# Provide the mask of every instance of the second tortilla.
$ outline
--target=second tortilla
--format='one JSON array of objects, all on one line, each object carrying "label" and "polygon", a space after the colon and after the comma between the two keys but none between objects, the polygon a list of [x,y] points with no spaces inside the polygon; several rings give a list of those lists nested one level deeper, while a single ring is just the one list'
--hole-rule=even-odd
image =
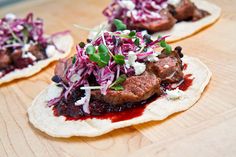
[{"label": "second tortilla", "polygon": [[220,16],[221,12],[221,10],[219,7],[212,3],[202,0],[192,0],[196,5],[199,8],[209,12],[211,14],[197,21],[193,22],[189,22],[183,21],[175,24],[174,27],[169,30],[165,31],[158,32],[154,34],[152,35],[156,37],[159,35],[171,35],[165,40],[168,42],[174,42],[183,39],[192,35],[211,25],[212,24],[217,21]]},{"label": "second tortilla", "polygon": [[[158,37],[158,35],[169,35],[168,39],[167,37],[166,40],[166,41],[170,43],[173,42],[186,38],[194,34],[211,25],[216,22],[219,18],[221,14],[221,8],[214,4],[204,0],[192,0],[192,1],[197,7],[206,11],[210,13],[210,15],[203,18],[197,21],[193,22],[188,22],[184,21],[176,23],[170,30],[165,31],[157,32],[153,34],[154,37]],[[104,22],[99,26],[94,27],[92,31],[89,34],[89,38],[92,39],[94,38],[97,33],[101,28],[102,24],[106,29],[109,29],[109,24],[108,26],[107,22]]]}]

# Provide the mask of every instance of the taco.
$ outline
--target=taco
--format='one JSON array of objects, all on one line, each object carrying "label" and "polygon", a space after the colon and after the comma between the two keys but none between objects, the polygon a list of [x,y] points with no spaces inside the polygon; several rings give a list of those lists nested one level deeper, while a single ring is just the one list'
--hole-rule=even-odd
[{"label": "taco", "polygon": [[73,45],[73,39],[69,31],[67,31],[56,33],[50,36],[45,36],[43,29],[43,21],[40,19],[34,19],[32,13],[30,13],[24,18],[18,18],[13,14],[8,14],[0,20],[0,84],[6,83],[16,79],[30,76],[38,72],[52,62],[61,58],[65,57],[69,54],[71,49]]},{"label": "taco", "polygon": [[71,58],[62,60],[56,65],[54,75],[52,78],[53,83],[40,93],[34,100],[28,111],[29,120],[35,127],[52,136],[57,137],[84,136],[96,136],[104,134],[111,130],[154,120],[161,120],[174,113],[185,110],[192,106],[199,98],[205,87],[209,81],[211,76],[211,72],[202,62],[195,58],[184,56],[182,52],[182,48],[179,46],[173,48],[165,42],[166,36],[160,36],[154,39],[150,35],[132,30],[121,30],[121,25],[116,26],[119,31],[109,32],[111,31],[102,30],[97,34],[97,38],[87,43],[82,42],[77,45],[76,54]]},{"label": "taco", "polygon": [[103,13],[107,18],[107,22],[105,22],[109,30],[113,31],[115,27],[113,23],[114,19],[118,19],[127,25],[128,29],[142,30],[146,30],[154,36],[161,35],[172,35],[166,39],[168,43],[169,42],[173,42],[189,36],[214,23],[220,16],[221,9],[217,6],[209,2],[202,0],[113,0],[109,6],[104,9]]}]

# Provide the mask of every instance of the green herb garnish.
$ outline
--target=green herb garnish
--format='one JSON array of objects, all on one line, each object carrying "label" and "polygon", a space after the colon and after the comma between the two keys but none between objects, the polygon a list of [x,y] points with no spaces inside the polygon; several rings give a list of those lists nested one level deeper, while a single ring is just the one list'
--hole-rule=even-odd
[{"label": "green herb garnish", "polygon": [[117,31],[121,31],[127,29],[127,27],[121,20],[115,19],[113,22],[115,26]]},{"label": "green herb garnish", "polygon": [[100,65],[104,64],[107,65],[110,59],[110,57],[109,52],[107,48],[104,44],[100,44],[98,48],[98,53],[100,57],[100,61],[102,64]]},{"label": "green herb garnish", "polygon": [[139,47],[140,45],[140,40],[141,39],[137,38],[134,40],[134,44]]},{"label": "green herb garnish", "polygon": [[76,57],[75,55],[72,59],[72,63],[73,65],[76,61]]},{"label": "green herb garnish", "polygon": [[124,58],[125,60],[125,56],[121,55],[115,55],[113,58],[116,63],[120,65],[123,65],[125,62]]},{"label": "green herb garnish", "polygon": [[100,56],[96,53],[92,54],[90,54],[89,57],[90,60],[94,62],[99,63],[100,61]]},{"label": "green herb garnish", "polygon": [[165,49],[168,55],[169,54],[170,54],[172,50],[172,47],[170,45],[166,45]]},{"label": "green herb garnish", "polygon": [[29,33],[29,32],[26,27],[22,30],[23,36],[23,41],[25,45],[28,41]]},{"label": "green herb garnish", "polygon": [[86,49],[86,53],[90,55],[95,53],[96,51],[95,47],[91,45],[89,45]]},{"label": "green herb garnish", "polygon": [[116,81],[113,82],[110,86],[111,89],[118,90],[116,89],[123,90],[124,89],[121,84],[122,83],[125,81],[127,77],[125,77],[127,76],[123,74],[119,76],[116,80]]},{"label": "green herb garnish", "polygon": [[89,54],[89,59],[92,61],[97,63],[99,67],[105,67],[108,63],[110,59],[109,51],[108,50],[106,46],[102,44],[100,44],[98,48],[98,52],[96,54],[96,50],[95,47],[91,45],[86,48],[86,53]]},{"label": "green herb garnish", "polygon": [[161,40],[159,43],[161,47],[165,49],[166,54],[169,55],[170,54],[172,50],[171,46],[167,44],[165,40]]},{"label": "green herb garnish", "polygon": [[128,35],[131,39],[133,37],[136,36],[136,32],[135,31],[131,31]]},{"label": "green herb garnish", "polygon": [[120,91],[124,90],[124,87],[121,85],[115,85],[117,86],[113,86],[110,88],[116,91]]}]

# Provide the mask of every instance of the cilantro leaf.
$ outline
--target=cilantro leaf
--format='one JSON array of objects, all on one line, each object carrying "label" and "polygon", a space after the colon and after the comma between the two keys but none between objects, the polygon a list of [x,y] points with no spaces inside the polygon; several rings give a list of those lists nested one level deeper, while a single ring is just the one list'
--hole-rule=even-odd
[{"label": "cilantro leaf", "polygon": [[76,61],[76,57],[75,55],[72,59],[72,63],[73,65]]},{"label": "cilantro leaf", "polygon": [[170,45],[166,45],[165,49],[167,54],[170,54],[172,50],[171,46]]},{"label": "cilantro leaf", "polygon": [[121,85],[115,85],[117,86],[113,86],[110,88],[116,91],[120,91],[124,90],[124,87]]},{"label": "cilantro leaf", "polygon": [[134,40],[134,44],[139,47],[140,46],[140,42],[139,38],[137,38]]},{"label": "cilantro leaf", "polygon": [[113,82],[110,86],[111,89],[113,87],[119,85],[125,81],[127,77],[125,76],[127,75],[123,74],[119,76],[116,80],[116,81]]},{"label": "cilantro leaf", "polygon": [[108,64],[109,60],[110,60],[110,56],[107,48],[104,44],[100,44],[98,48],[98,53],[100,57],[100,62],[105,63],[103,64]]},{"label": "cilantro leaf", "polygon": [[133,37],[137,34],[136,33],[135,31],[131,31],[128,35],[131,39]]},{"label": "cilantro leaf", "polygon": [[165,49],[166,54],[169,55],[170,54],[172,50],[171,46],[167,44],[165,40],[161,40],[159,43],[161,47]]},{"label": "cilantro leaf", "polygon": [[95,53],[96,51],[95,47],[93,45],[89,45],[86,49],[86,53],[90,55]]},{"label": "cilantro leaf", "polygon": [[121,31],[127,29],[127,27],[121,20],[115,19],[113,22],[115,26],[117,31]]},{"label": "cilantro leaf", "polygon": [[100,62],[100,56],[96,53],[91,54],[89,55],[89,59],[94,62],[98,62],[96,63]]},{"label": "cilantro leaf", "polygon": [[115,62],[120,65],[123,65],[125,63],[124,58],[125,60],[125,56],[121,55],[116,55],[113,57]]}]

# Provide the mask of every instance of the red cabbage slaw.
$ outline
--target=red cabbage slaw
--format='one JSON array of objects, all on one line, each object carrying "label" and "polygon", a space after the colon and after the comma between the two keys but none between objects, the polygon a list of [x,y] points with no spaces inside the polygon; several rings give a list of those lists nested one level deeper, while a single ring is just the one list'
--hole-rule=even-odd
[{"label": "red cabbage slaw", "polygon": [[[91,45],[95,47],[97,51],[99,45],[104,44],[107,48],[111,56],[112,55],[124,55],[126,63],[128,61],[130,52],[134,52],[137,57],[137,61],[140,63],[144,63],[148,61],[148,57],[154,54],[158,53],[155,49],[160,46],[156,43],[158,43],[166,38],[167,36],[157,38],[156,40],[148,39],[151,41],[147,43],[145,37],[148,34],[144,34],[144,32],[137,32],[135,38],[138,39],[140,44],[135,44],[135,39],[133,38],[129,38],[130,31],[128,30],[112,32],[102,30],[99,34],[97,38],[88,43],[83,47],[77,45],[76,50],[75,59],[74,63],[67,68],[65,72],[66,76],[67,84],[61,82],[64,89],[60,96],[49,101],[48,106],[54,105],[61,100],[63,96],[66,100],[70,94],[75,90],[79,88],[82,90],[85,90],[85,97],[81,98],[78,103],[75,103],[75,105],[83,105],[84,112],[89,114],[89,105],[91,94],[91,90],[100,90],[103,95],[105,95],[109,89],[110,85],[122,74],[129,76],[134,75],[134,68],[126,64],[120,65],[116,63],[112,57],[110,59],[108,63],[105,67],[99,67],[98,64],[90,60],[89,56],[86,52],[86,48]],[[90,86],[88,81],[89,75],[94,75],[99,86]]]},{"label": "red cabbage slaw", "polygon": [[113,0],[113,1],[109,6],[104,9],[103,13],[108,19],[108,23],[112,23],[114,19],[119,19],[124,23],[129,26],[131,24],[135,24],[149,22],[156,20],[161,19],[161,17],[159,13],[163,8],[166,8],[167,4],[167,0]]},{"label": "red cabbage slaw", "polygon": [[43,30],[43,21],[40,19],[34,19],[32,13],[30,13],[24,18],[18,18],[13,14],[8,14],[0,20],[0,49],[13,48],[21,48],[27,43],[31,41],[34,42],[42,43],[46,42],[46,40],[43,35],[44,31]]}]

